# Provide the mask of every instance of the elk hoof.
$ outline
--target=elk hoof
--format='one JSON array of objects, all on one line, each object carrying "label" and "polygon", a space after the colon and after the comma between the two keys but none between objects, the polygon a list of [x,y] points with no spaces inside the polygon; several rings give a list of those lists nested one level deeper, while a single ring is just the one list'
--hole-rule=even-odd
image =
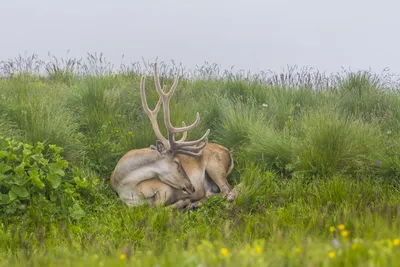
[{"label": "elk hoof", "polygon": [[231,190],[225,197],[227,201],[231,202],[235,200],[236,196],[236,192],[233,190]]},{"label": "elk hoof", "polygon": [[197,201],[192,203],[189,204],[189,206],[188,204],[186,208],[189,210],[195,210],[199,208],[201,206],[202,202],[203,201]]}]

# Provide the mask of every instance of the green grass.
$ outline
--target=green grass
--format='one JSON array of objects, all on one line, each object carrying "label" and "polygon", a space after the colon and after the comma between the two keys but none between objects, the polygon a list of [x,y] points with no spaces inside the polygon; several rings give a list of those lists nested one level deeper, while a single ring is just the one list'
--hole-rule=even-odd
[{"label": "green grass", "polygon": [[[107,181],[118,159],[130,149],[146,147],[156,142],[149,120],[142,112],[139,91],[140,65],[114,71],[101,55],[89,55],[86,62],[73,59],[43,63],[34,56],[27,59],[18,58],[0,63],[0,135],[26,143],[1,149],[17,153],[15,159],[0,150],[0,266],[344,266],[395,266],[400,259],[400,193],[398,184],[400,175],[400,94],[395,82],[390,86],[386,78],[366,72],[344,73],[329,77],[303,69],[298,71],[289,68],[288,73],[249,75],[223,72],[214,64],[186,71],[171,103],[172,122],[176,125],[192,123],[198,110],[202,119],[199,127],[188,134],[190,139],[199,138],[206,129],[211,129],[210,140],[230,148],[234,156],[235,167],[228,181],[240,192],[232,204],[216,195],[196,211],[176,211],[169,208],[144,206],[128,208],[115,195]],[[33,179],[32,169],[60,174],[60,169],[42,164],[40,156],[31,162],[26,157],[37,143],[56,144],[64,149],[59,152],[69,163],[57,190],[48,186],[42,195],[38,189],[26,193],[19,191],[18,202],[6,203],[7,189],[1,185],[15,182],[19,187],[36,182],[20,178]],[[154,107],[158,97],[150,75],[145,82],[150,107]],[[171,86],[173,69],[165,63],[160,68],[163,83]],[[11,177],[6,161],[14,162]],[[162,110],[158,120],[162,126]],[[40,67],[46,72],[38,74]],[[338,228],[342,223],[346,229]]]}]

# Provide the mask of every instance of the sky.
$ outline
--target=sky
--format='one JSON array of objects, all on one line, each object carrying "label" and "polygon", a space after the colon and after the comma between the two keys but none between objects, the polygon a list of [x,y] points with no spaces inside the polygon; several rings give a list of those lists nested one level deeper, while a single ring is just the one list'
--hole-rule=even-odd
[{"label": "sky", "polygon": [[321,71],[336,72],[342,69],[381,71],[386,68],[395,73],[400,73],[400,1],[392,0],[338,0],[334,1],[314,0],[291,1],[285,0],[245,0],[204,0],[198,1],[184,0],[151,0],[145,1],[123,0],[0,0],[0,61],[20,55],[37,53],[41,59],[46,60],[48,52],[58,57],[72,56],[77,57],[85,57],[87,53],[103,53],[108,60],[115,64],[145,61],[174,61],[190,68],[209,62],[219,64],[223,69],[233,66],[237,69],[254,72],[270,70],[279,71],[289,66],[307,66]]}]

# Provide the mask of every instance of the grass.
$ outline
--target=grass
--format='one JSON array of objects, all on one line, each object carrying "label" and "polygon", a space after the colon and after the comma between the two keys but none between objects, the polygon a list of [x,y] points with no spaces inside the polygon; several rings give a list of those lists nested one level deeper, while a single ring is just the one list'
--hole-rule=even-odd
[{"label": "grass", "polygon": [[[199,138],[206,129],[211,129],[210,140],[230,148],[234,156],[235,167],[229,179],[239,192],[237,199],[230,204],[217,195],[196,211],[176,211],[169,208],[144,206],[128,208],[115,196],[108,181],[110,174],[119,158],[130,149],[146,147],[156,142],[149,120],[142,112],[139,91],[140,65],[124,66],[117,70],[100,55],[88,55],[86,61],[77,59],[59,60],[53,57],[47,64],[34,55],[26,58],[19,57],[0,63],[0,135],[28,144],[56,144],[64,149],[59,152],[69,163],[55,200],[51,191],[43,198],[33,193],[24,201],[12,204],[3,201],[8,192],[2,184],[20,179],[21,170],[36,168],[36,163],[15,166],[15,177],[7,176],[4,152],[0,153],[0,266],[270,266],[395,266],[400,259],[400,195],[398,183],[400,172],[399,143],[400,131],[400,94],[395,81],[389,84],[387,77],[364,72],[347,72],[329,76],[307,69],[289,69],[283,74],[267,73],[258,74],[223,72],[215,65],[207,64],[194,70],[186,70],[171,105],[172,123],[178,126],[183,119],[189,125],[199,111],[202,119],[198,128],[189,134],[190,139]],[[151,75],[146,79],[146,91],[151,108],[155,105],[157,97]],[[162,82],[169,85],[176,66],[161,63]],[[162,123],[162,111],[158,120]]]}]

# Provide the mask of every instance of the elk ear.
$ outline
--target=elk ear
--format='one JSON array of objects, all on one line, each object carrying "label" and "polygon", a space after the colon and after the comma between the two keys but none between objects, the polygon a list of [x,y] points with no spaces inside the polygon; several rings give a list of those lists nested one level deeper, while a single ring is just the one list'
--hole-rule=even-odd
[{"label": "elk ear", "polygon": [[162,155],[166,154],[166,152],[167,152],[165,147],[163,143],[161,141],[157,140],[156,143],[157,151]]}]

